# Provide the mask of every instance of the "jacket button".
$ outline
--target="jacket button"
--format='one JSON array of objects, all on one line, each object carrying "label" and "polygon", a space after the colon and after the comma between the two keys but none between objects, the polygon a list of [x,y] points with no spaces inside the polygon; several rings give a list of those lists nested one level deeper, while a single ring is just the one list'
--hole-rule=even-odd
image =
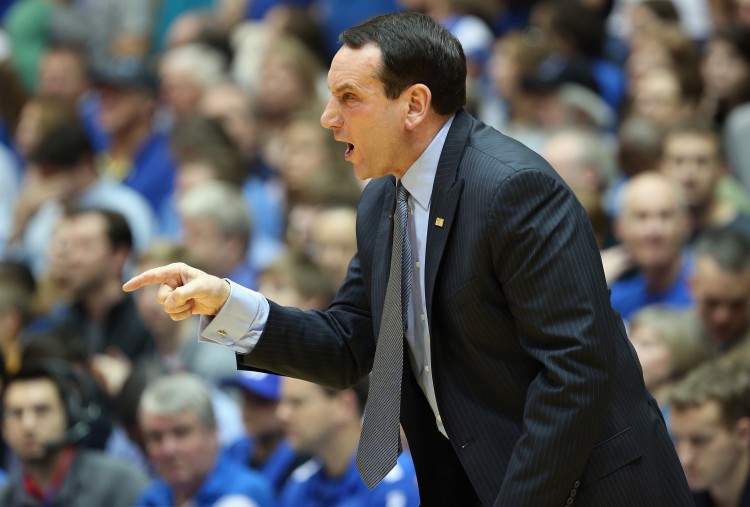
[{"label": "jacket button", "polygon": [[580,487],[580,481],[578,480],[576,480],[574,484],[574,489],[576,489]]},{"label": "jacket button", "polygon": [[574,502],[574,498],[570,498],[570,496],[567,500],[566,505],[568,506],[572,506]]}]

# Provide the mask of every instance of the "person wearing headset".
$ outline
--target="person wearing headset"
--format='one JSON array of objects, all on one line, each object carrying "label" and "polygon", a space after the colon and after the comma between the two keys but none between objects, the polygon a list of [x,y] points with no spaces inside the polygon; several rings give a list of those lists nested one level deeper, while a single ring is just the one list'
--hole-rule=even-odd
[{"label": "person wearing headset", "polygon": [[2,430],[5,442],[19,459],[21,465],[15,476],[0,488],[0,505],[7,507],[87,507],[97,505],[112,507],[130,507],[149,483],[148,478],[139,470],[126,463],[120,462],[98,451],[81,448],[79,444],[89,433],[97,412],[90,399],[86,399],[85,378],[63,362],[30,361],[7,380],[2,400],[3,404]]}]

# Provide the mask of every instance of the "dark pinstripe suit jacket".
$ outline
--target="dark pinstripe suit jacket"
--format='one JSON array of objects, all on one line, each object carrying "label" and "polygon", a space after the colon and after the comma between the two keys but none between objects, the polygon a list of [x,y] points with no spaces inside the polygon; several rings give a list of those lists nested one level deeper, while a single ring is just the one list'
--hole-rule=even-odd
[{"label": "dark pinstripe suit jacket", "polygon": [[[639,364],[618,315],[611,309],[597,248],[586,214],[554,170],[538,155],[460,111],[453,122],[440,159],[432,195],[427,246],[425,284],[435,387],[440,410],[454,452],[484,506],[603,506],[689,506],[692,502],[684,476],[656,405],[645,389]],[[349,273],[332,306],[325,313],[303,312],[273,304],[265,330],[253,353],[239,357],[240,367],[261,368],[333,386],[349,386],[371,370],[388,275],[395,190],[393,177],[372,181],[363,193],[357,212],[358,253],[350,264]],[[402,422],[414,455],[423,505],[464,505],[443,470],[450,464],[437,453],[446,440],[434,429],[434,419],[409,370],[403,381]],[[444,226],[435,226],[436,218],[444,218]]]}]

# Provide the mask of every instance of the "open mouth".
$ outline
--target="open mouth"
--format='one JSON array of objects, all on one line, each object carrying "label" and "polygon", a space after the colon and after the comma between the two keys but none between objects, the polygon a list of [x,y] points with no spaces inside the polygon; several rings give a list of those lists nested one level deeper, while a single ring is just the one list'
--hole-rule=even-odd
[{"label": "open mouth", "polygon": [[345,158],[349,158],[354,149],[354,145],[350,143],[347,143],[347,147],[345,153]]}]

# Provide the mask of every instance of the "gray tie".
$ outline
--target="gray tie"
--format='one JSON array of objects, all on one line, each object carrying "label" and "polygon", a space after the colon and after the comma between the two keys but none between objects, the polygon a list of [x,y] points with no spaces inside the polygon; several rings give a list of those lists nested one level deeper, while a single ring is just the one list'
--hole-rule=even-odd
[{"label": "gray tie", "polygon": [[395,465],[402,450],[400,438],[399,420],[404,353],[403,342],[406,327],[411,284],[411,251],[408,236],[408,192],[399,181],[395,214],[392,253],[389,279],[387,284],[383,314],[374,360],[366,410],[356,460],[356,464],[363,481],[372,490]]}]

